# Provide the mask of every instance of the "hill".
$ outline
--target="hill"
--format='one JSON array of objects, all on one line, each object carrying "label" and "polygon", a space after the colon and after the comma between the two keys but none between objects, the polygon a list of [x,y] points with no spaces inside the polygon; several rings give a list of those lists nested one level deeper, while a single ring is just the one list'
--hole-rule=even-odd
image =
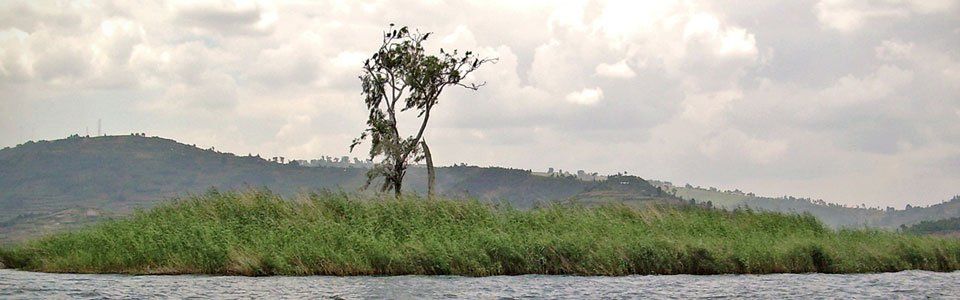
[{"label": "hill", "polygon": [[826,223],[834,227],[877,227],[895,229],[902,225],[911,225],[927,220],[936,220],[954,217],[960,217],[960,195],[945,202],[925,207],[919,207],[909,206],[905,209],[899,210],[889,207],[885,209],[860,207],[847,207],[819,200],[786,196],[778,198],[763,197],[737,191],[721,191],[717,189],[708,189],[689,186],[666,186],[661,183],[657,185],[684,199],[694,199],[701,202],[711,201],[717,207],[731,209],[742,207],[771,211],[784,212],[810,213]]},{"label": "hill", "polygon": [[[170,198],[191,193],[202,193],[209,189],[227,190],[265,187],[281,195],[290,196],[303,192],[324,189],[357,191],[365,181],[365,169],[336,167],[303,167],[293,163],[280,164],[254,155],[239,156],[184,144],[165,138],[130,135],[126,136],[83,137],[75,136],[61,140],[32,142],[0,150],[0,242],[20,239],[40,230],[24,229],[23,224],[35,224],[31,228],[46,228],[50,230],[75,227],[108,215],[126,215],[139,208],[149,208]],[[564,176],[556,177],[533,176],[529,170],[501,168],[484,168],[464,165],[438,168],[437,186],[439,194],[454,197],[474,197],[483,201],[506,202],[520,208],[528,208],[542,202],[563,201],[598,184]],[[405,188],[409,191],[426,192],[426,171],[415,166],[409,170]],[[58,222],[58,214],[67,210],[91,210],[105,213],[81,218],[83,222]],[[649,185],[637,177],[638,182]]]},{"label": "hill", "polygon": [[949,236],[960,237],[960,217],[955,217],[951,218],[932,221],[922,221],[911,226],[901,226],[901,231],[907,233],[923,235],[930,235]]},{"label": "hill", "polygon": [[92,138],[72,137],[64,140],[32,142],[0,151],[0,219],[23,214],[46,213],[74,207],[94,208],[127,213],[136,208],[149,207],[164,199],[188,192],[198,193],[210,188],[227,189],[267,186],[281,193],[297,192],[298,187],[316,187],[359,186],[361,170],[322,168],[301,168],[291,165],[271,163],[256,156],[242,156],[201,149],[166,139],[135,136],[109,136]]},{"label": "hill", "polygon": [[[0,150],[0,243],[19,240],[39,233],[80,226],[109,217],[127,215],[139,208],[148,208],[176,196],[202,193],[210,189],[228,190],[265,187],[285,197],[321,189],[357,191],[365,181],[365,169],[332,166],[306,167],[293,163],[279,163],[253,155],[240,156],[197,147],[162,138],[131,135],[127,136],[84,137],[74,136],[62,140],[31,142]],[[679,203],[678,199],[730,209],[741,207],[780,212],[811,213],[831,227],[869,227],[897,228],[901,225],[960,216],[960,197],[944,203],[928,207],[911,207],[905,210],[845,207],[820,201],[790,197],[768,198],[740,192],[674,186],[668,183],[647,180],[631,176],[611,176],[605,181],[585,181],[569,176],[537,176],[529,170],[461,165],[438,168],[437,189],[442,196],[453,198],[473,197],[485,202],[504,202],[519,208],[531,208],[539,203],[570,202],[592,205],[616,202],[632,205],[655,203]],[[407,191],[425,193],[426,173],[422,167],[412,167],[404,184]],[[92,216],[80,212],[97,211]]]},{"label": "hill", "polygon": [[37,213],[23,214],[6,220],[0,223],[0,244],[22,240],[26,238],[46,235],[59,232],[68,229],[74,229],[87,226],[93,224],[115,217],[115,213],[89,208],[71,208],[45,213]]},{"label": "hill", "polygon": [[685,202],[665,192],[661,189],[638,177],[622,175],[612,175],[607,178],[607,180],[599,182],[580,193],[570,198],[567,202],[571,203],[589,205],[603,205],[613,203],[630,205],[631,206],[647,206],[653,204],[685,204]]}]

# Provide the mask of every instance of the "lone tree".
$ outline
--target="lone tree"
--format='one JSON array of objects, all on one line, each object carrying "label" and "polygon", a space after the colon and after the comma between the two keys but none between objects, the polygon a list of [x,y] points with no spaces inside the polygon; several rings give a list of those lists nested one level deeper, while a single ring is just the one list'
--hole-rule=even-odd
[{"label": "lone tree", "polygon": [[[393,189],[396,197],[400,196],[403,179],[410,164],[426,160],[428,172],[428,196],[434,195],[435,173],[431,154],[423,135],[429,120],[432,108],[438,103],[438,97],[447,86],[458,86],[477,91],[484,83],[462,83],[465,77],[493,59],[479,57],[471,51],[461,53],[457,50],[448,52],[441,49],[439,55],[427,55],[422,45],[431,34],[411,31],[405,26],[398,28],[390,23],[390,29],[384,33],[382,45],[374,55],[363,63],[363,74],[359,77],[362,83],[362,94],[369,113],[367,122],[368,128],[350,144],[350,152],[368,137],[371,142],[369,156],[371,160],[381,159],[367,173],[366,189],[377,178],[384,177],[380,192]],[[398,112],[414,111],[420,124],[414,135],[403,136],[398,129]]]}]

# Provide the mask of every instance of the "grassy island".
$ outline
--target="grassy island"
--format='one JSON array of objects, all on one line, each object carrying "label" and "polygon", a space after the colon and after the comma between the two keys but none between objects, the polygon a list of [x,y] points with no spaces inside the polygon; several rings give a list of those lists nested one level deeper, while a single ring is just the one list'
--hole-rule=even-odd
[{"label": "grassy island", "polygon": [[0,251],[0,262],[8,267],[47,272],[157,274],[304,275],[362,275],[451,274],[475,276],[514,274],[566,274],[589,275],[759,273],[800,272],[857,273],[915,269],[951,271],[960,269],[960,240],[906,235],[877,230],[829,230],[812,216],[747,211],[722,211],[690,206],[654,206],[642,209],[619,205],[592,207],[561,205],[523,210],[471,201],[427,200],[413,196],[400,199],[374,199],[345,194],[323,193],[287,200],[268,192],[253,191],[247,192],[215,192],[187,197],[126,218],[109,221],[80,230],[50,236]]}]

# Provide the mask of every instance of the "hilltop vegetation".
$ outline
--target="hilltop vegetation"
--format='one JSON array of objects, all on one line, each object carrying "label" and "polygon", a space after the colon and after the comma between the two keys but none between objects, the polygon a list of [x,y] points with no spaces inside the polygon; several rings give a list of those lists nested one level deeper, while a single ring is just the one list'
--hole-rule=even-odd
[{"label": "hilltop vegetation", "polygon": [[701,202],[709,201],[716,207],[731,209],[742,207],[771,211],[784,212],[810,213],[827,224],[836,227],[877,227],[895,229],[902,225],[910,225],[925,221],[960,217],[960,195],[945,202],[926,207],[917,207],[909,206],[903,210],[897,210],[890,207],[885,209],[861,207],[847,207],[823,201],[785,196],[780,198],[763,197],[737,191],[724,191],[686,186],[669,187],[670,192],[683,199],[695,199]]},{"label": "hilltop vegetation", "polygon": [[895,271],[910,269],[949,271],[960,269],[960,240],[920,237],[873,230],[830,230],[810,215],[791,215],[745,211],[728,212],[691,206],[656,206],[640,210],[623,205],[585,206],[565,205],[521,210],[473,201],[428,200],[420,198],[386,199],[358,198],[341,193],[315,194],[287,202],[274,194],[262,192],[232,193],[213,193],[182,199],[123,219],[108,221],[87,229],[50,236],[13,249],[0,251],[0,263],[31,271],[59,272],[153,274],[308,275],[360,275],[451,274],[477,276],[515,274],[567,274],[590,275],[815,272],[841,273]]},{"label": "hilltop vegetation", "polygon": [[[253,155],[236,155],[179,143],[169,139],[131,135],[85,138],[76,136],[63,140],[32,142],[0,150],[0,243],[14,242],[43,233],[78,227],[112,216],[124,216],[139,208],[149,208],[171,197],[203,192],[211,187],[223,190],[264,187],[284,196],[323,189],[357,191],[365,179],[365,169],[344,167],[302,167],[294,163],[278,163]],[[802,213],[809,212],[831,227],[854,227],[873,226],[893,229],[905,224],[960,216],[960,198],[926,208],[919,207],[906,210],[885,210],[844,207],[797,198],[772,198],[695,188],[654,186],[645,180],[632,176],[612,177],[607,181],[584,181],[568,176],[537,176],[529,170],[459,165],[437,168],[437,188],[440,195],[452,198],[472,197],[484,202],[506,202],[520,209],[557,202],[572,202],[587,205],[600,205],[613,202],[636,206],[652,203],[677,202],[675,195],[687,201],[694,198],[699,203],[730,209],[745,206],[761,210]],[[413,166],[404,181],[404,190],[426,193],[426,171]],[[81,212],[94,211],[98,213],[88,215]]]},{"label": "hilltop vegetation", "polygon": [[271,163],[254,156],[242,156],[201,149],[166,139],[135,136],[110,136],[90,138],[77,137],[54,141],[29,142],[17,147],[0,151],[0,209],[5,215],[47,212],[78,206],[109,209],[124,212],[153,205],[156,201],[188,192],[201,192],[210,187],[228,189],[249,186],[267,186],[281,193],[295,193],[298,186],[329,187],[357,185],[348,170],[324,168],[298,168],[292,165]]},{"label": "hilltop vegetation", "polygon": [[[187,193],[199,193],[211,188],[228,189],[265,187],[283,195],[294,195],[304,190],[329,189],[357,190],[363,183],[365,170],[356,168],[302,167],[292,163],[280,164],[255,156],[242,156],[197,148],[167,139],[136,136],[110,136],[90,138],[74,138],[23,144],[15,148],[0,150],[0,207],[6,215],[58,210],[76,206],[86,206],[124,211],[150,206],[163,199]],[[506,200],[519,207],[530,207],[538,201],[549,201],[568,197],[590,187],[591,183],[564,177],[533,177],[528,170],[457,166],[438,168],[438,183],[441,194],[468,195],[491,201]],[[413,167],[406,189],[425,192],[425,171]]]},{"label": "hilltop vegetation", "polygon": [[[315,167],[301,167],[294,163],[277,163],[252,155],[239,156],[179,143],[168,139],[130,135],[87,138],[75,136],[67,139],[26,143],[17,147],[0,150],[0,226],[0,242],[22,240],[39,232],[54,231],[58,228],[74,228],[102,216],[78,218],[59,222],[56,216],[67,210],[94,210],[110,214],[125,215],[138,208],[149,208],[168,198],[191,193],[201,193],[212,187],[223,190],[264,187],[282,195],[292,196],[301,192],[325,189],[355,191],[364,183],[366,170],[357,168]],[[474,197],[483,201],[498,202],[505,201],[516,207],[527,208],[536,204],[566,199],[597,184],[566,177],[551,177],[533,176],[529,170],[454,166],[438,168],[437,182],[439,194],[454,197]],[[421,193],[426,192],[426,172],[421,168],[411,168],[405,182],[405,189]],[[37,231],[17,224],[36,224],[49,230]],[[640,180],[647,190],[656,190]]]},{"label": "hilltop vegetation", "polygon": [[5,242],[9,243],[21,241],[27,238],[45,235],[67,230],[79,228],[90,225],[109,218],[115,217],[114,213],[88,208],[72,208],[48,213],[23,214],[0,222],[0,237],[6,238],[6,240],[0,238],[0,242]]},{"label": "hilltop vegetation", "polygon": [[901,231],[906,233],[926,235],[931,235],[954,236],[960,237],[960,217],[951,218],[932,221],[922,221],[911,226],[902,226]]},{"label": "hilltop vegetation", "polygon": [[574,204],[591,205],[602,205],[614,203],[642,207],[651,205],[672,204],[685,204],[687,203],[665,192],[660,188],[652,185],[646,181],[635,176],[617,175],[613,175],[608,177],[606,181],[599,182],[567,200],[566,202]]}]

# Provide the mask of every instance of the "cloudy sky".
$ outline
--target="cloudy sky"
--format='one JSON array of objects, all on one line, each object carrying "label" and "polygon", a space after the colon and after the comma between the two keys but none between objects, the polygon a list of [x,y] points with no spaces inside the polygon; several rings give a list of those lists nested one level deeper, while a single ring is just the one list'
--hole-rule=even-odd
[{"label": "cloudy sky", "polygon": [[960,191],[960,1],[921,0],[725,1],[319,1],[283,3],[234,2],[46,1],[0,2],[0,147],[13,146],[28,140],[55,139],[95,130],[99,118],[107,134],[147,133],[229,152],[298,158],[347,154],[347,146],[364,128],[365,115],[357,77],[361,61],[375,50],[388,23],[405,24],[435,33],[428,49],[471,49],[500,61],[483,69],[472,79],[489,83],[479,91],[452,90],[443,96],[426,135],[440,164],[464,163],[543,170],[549,167],[610,173],[625,171],[642,177],[757,192],[766,195],[791,195],[874,206],[939,203]]}]

